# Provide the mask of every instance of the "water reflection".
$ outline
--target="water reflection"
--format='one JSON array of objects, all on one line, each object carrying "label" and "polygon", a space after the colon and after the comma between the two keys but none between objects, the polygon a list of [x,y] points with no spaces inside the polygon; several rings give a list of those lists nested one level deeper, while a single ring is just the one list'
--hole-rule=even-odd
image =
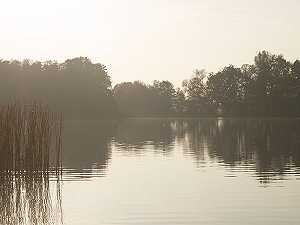
[{"label": "water reflection", "polygon": [[184,148],[186,152],[194,157],[197,163],[202,163],[206,152],[212,160],[216,160],[228,167],[242,170],[245,168],[249,171],[249,166],[254,168],[257,177],[263,184],[279,178],[284,180],[284,176],[290,173],[297,173],[297,167],[299,167],[300,143],[300,127],[299,120],[295,119],[207,119],[205,120],[194,120],[176,121],[175,125],[180,128],[174,130],[178,132],[179,143],[188,143],[188,145]]},{"label": "water reflection", "polygon": [[171,156],[174,152],[179,150],[186,156],[193,159],[198,168],[209,162],[214,162],[233,171],[249,171],[262,183],[273,182],[278,179],[286,179],[290,173],[299,175],[300,159],[300,120],[296,119],[224,119],[217,119],[138,119],[102,122],[71,122],[65,127],[64,160],[65,168],[80,177],[87,178],[94,175],[105,176],[112,156],[112,148],[122,154],[128,156],[133,155],[142,156],[150,151],[163,156]]},{"label": "water reflection", "polygon": [[170,120],[158,119],[127,119],[129,120],[124,120],[119,123],[116,131],[114,135],[114,142],[118,144],[118,149],[120,149],[128,154],[131,153],[140,155],[144,152],[146,152],[150,149],[161,152],[162,154],[167,155],[174,149],[174,132]]},{"label": "water reflection", "polygon": [[65,123],[63,138],[63,160],[64,172],[72,176],[67,179],[73,179],[84,178],[88,179],[91,175],[96,176],[104,176],[106,172],[109,161],[111,157],[110,139],[112,138],[117,125],[116,126],[117,121],[109,121],[105,122],[97,121],[69,121]]},{"label": "water reflection", "polygon": [[[28,224],[33,225],[37,224],[42,225],[59,224],[63,223],[61,204],[61,190],[60,181],[50,182],[51,179],[51,175],[44,173],[36,172],[29,174],[20,174],[9,172],[2,172],[0,175],[0,224],[14,225],[19,224]],[[50,183],[56,185],[52,188],[50,187]],[[56,178],[56,174],[52,176]]]}]

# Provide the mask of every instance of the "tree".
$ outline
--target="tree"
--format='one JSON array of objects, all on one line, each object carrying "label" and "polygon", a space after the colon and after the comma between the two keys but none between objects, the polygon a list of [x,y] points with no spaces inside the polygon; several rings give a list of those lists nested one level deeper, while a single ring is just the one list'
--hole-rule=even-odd
[{"label": "tree", "polygon": [[241,68],[242,77],[241,84],[243,91],[243,96],[244,108],[240,110],[244,113],[245,116],[252,116],[252,114],[255,110],[256,107],[255,102],[255,97],[252,92],[255,88],[255,75],[256,77],[255,70],[255,66],[253,65],[247,64],[243,64]]},{"label": "tree", "polygon": [[211,111],[210,112],[209,104],[207,96],[207,86],[206,81],[207,77],[207,73],[205,69],[201,69],[203,70],[195,70],[193,76],[189,79],[184,80],[182,83],[184,93],[186,97],[186,105],[189,116],[197,117],[200,116],[205,116],[210,115]]},{"label": "tree", "polygon": [[170,117],[174,115],[175,111],[174,107],[175,95],[175,90],[173,84],[168,81],[159,81],[155,80],[152,85],[147,85],[139,81],[130,82],[126,82],[118,84],[114,87],[114,91],[118,104],[120,112],[126,117]]},{"label": "tree", "polygon": [[156,117],[168,117],[173,115],[175,111],[174,108],[175,92],[174,85],[168,81],[161,81],[154,80],[152,86],[150,87],[153,91],[156,99],[153,99],[154,106],[156,109],[155,111]]},{"label": "tree", "polygon": [[294,87],[294,82],[297,82],[297,78],[293,77],[292,70],[292,64],[284,59],[283,55],[279,55],[271,54],[265,51],[263,51],[258,53],[254,60],[256,69],[255,86],[252,91],[256,102],[257,108],[257,114],[263,116],[287,116],[292,113],[290,111],[294,96],[293,91]]},{"label": "tree", "polygon": [[63,111],[66,118],[105,118],[117,115],[117,105],[112,91],[111,80],[104,65],[99,63],[93,64],[89,58],[82,57],[72,59],[68,59],[63,63],[58,63],[54,61],[39,62],[26,59],[22,62],[14,60],[10,61],[6,61],[0,60],[1,100],[4,102],[15,97],[26,102],[30,102],[34,99],[42,100],[43,103],[49,103],[53,109],[59,112]]},{"label": "tree", "polygon": [[121,114],[126,117],[152,117],[154,109],[152,102],[153,103],[151,90],[147,86],[145,83],[138,81],[134,81],[133,83],[129,82],[123,82],[125,83],[117,84],[114,88],[114,92]]},{"label": "tree", "polygon": [[83,57],[79,57],[69,60],[71,59],[66,60],[61,66],[63,79],[66,86],[66,98],[69,101],[66,101],[69,115],[75,117],[89,117],[93,118],[106,117],[110,116],[116,112],[116,104],[113,94],[111,86],[111,81],[106,69],[102,64],[93,64],[90,59]]},{"label": "tree", "polygon": [[208,94],[209,92],[209,98],[212,103],[212,108],[216,111],[223,115],[228,116],[238,116],[246,112],[241,111],[243,108],[245,92],[243,75],[240,68],[237,68],[232,65],[223,68],[223,70],[209,77],[207,84]]},{"label": "tree", "polygon": [[183,91],[179,88],[178,87],[175,91],[175,96],[173,102],[173,109],[175,113],[175,116],[184,116],[186,114],[187,110],[185,95]]}]

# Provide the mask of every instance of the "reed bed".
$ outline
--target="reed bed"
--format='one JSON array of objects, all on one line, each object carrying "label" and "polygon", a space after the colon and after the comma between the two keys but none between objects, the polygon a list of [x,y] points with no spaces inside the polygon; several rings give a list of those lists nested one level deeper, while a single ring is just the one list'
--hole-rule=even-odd
[{"label": "reed bed", "polygon": [[63,128],[62,123],[62,115],[58,116],[54,115],[49,106],[50,105],[42,105],[40,101],[39,102],[35,101],[31,104],[21,104],[21,101],[16,100],[15,101],[9,102],[0,106],[0,171],[1,173],[5,172],[17,174],[28,174],[40,172],[44,173],[48,173],[50,169],[54,169],[57,173],[60,172],[61,166],[61,142]]}]

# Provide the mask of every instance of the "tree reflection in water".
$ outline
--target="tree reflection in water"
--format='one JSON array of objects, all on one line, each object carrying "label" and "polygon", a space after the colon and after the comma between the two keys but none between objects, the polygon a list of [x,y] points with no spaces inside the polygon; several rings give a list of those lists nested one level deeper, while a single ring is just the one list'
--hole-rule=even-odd
[{"label": "tree reflection in water", "polygon": [[300,163],[300,119],[239,119],[209,118],[207,119],[151,119],[127,120],[120,122],[114,136],[114,142],[118,145],[118,149],[123,151],[125,155],[132,154],[143,155],[145,152],[153,150],[157,153],[161,153],[166,156],[170,155],[174,151],[176,146],[183,150],[183,154],[193,158],[197,166],[201,167],[209,161],[215,162],[220,166],[224,166],[234,171],[250,171],[262,184],[271,182],[277,179],[285,179],[287,174],[292,173],[297,173]]},{"label": "tree reflection in water", "polygon": [[173,126],[181,145],[185,145],[184,149],[185,153],[193,156],[198,164],[204,162],[206,154],[213,160],[228,167],[237,170],[251,170],[255,171],[256,176],[261,183],[268,183],[279,178],[282,179],[289,173],[297,173],[296,167],[300,167],[300,120],[296,119],[220,119],[183,120],[175,121]]},{"label": "tree reflection in water", "polygon": [[55,185],[55,181],[49,182],[57,176],[46,173],[35,172],[28,174],[18,174],[10,172],[2,172],[0,175],[0,224],[14,225],[19,224],[37,224],[41,225],[54,224],[62,224],[61,193],[61,185],[59,180],[57,178],[56,183],[55,190],[51,190],[51,184]]},{"label": "tree reflection in water", "polygon": [[221,166],[232,171],[248,172],[263,184],[289,178],[288,174],[292,173],[299,174],[300,160],[300,119],[235,119],[209,118],[207,119],[131,119],[101,122],[90,121],[68,122],[64,134],[64,165],[66,169],[70,169],[72,173],[77,172],[81,175],[86,172],[90,174],[96,168],[99,176],[105,176],[109,167],[113,151],[129,156],[135,155],[143,157],[152,151],[156,154],[172,158],[174,151],[179,151],[194,161],[198,168],[214,162],[214,166]]},{"label": "tree reflection in water", "polygon": [[119,148],[123,150],[127,154],[138,154],[140,155],[144,152],[148,151],[149,146],[153,146],[154,150],[158,153],[159,152],[166,156],[170,154],[174,149],[173,141],[174,141],[173,131],[171,127],[171,120],[161,119],[129,119],[121,121],[118,125],[118,128],[115,133],[114,141],[119,143]]}]

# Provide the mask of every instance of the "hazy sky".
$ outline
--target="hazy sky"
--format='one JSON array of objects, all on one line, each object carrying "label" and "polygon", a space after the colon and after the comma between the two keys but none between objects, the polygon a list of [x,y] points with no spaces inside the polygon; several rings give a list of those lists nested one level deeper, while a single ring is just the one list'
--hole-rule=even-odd
[{"label": "hazy sky", "polygon": [[146,0],[64,0],[10,0],[1,3],[0,14],[0,59],[8,60],[13,59],[23,60],[25,58],[41,61],[52,59],[61,62],[74,57],[85,56],[91,59],[93,63],[101,63],[107,66],[109,74],[112,78],[114,84],[126,81],[140,80],[150,84],[154,80],[168,80],[176,86],[180,86],[183,80],[190,77],[195,69],[205,69],[209,72],[215,72],[230,64],[240,67],[244,63],[253,63],[253,59],[258,51],[266,50],[274,54],[283,54],[287,60],[293,61],[300,57],[300,0]]}]

